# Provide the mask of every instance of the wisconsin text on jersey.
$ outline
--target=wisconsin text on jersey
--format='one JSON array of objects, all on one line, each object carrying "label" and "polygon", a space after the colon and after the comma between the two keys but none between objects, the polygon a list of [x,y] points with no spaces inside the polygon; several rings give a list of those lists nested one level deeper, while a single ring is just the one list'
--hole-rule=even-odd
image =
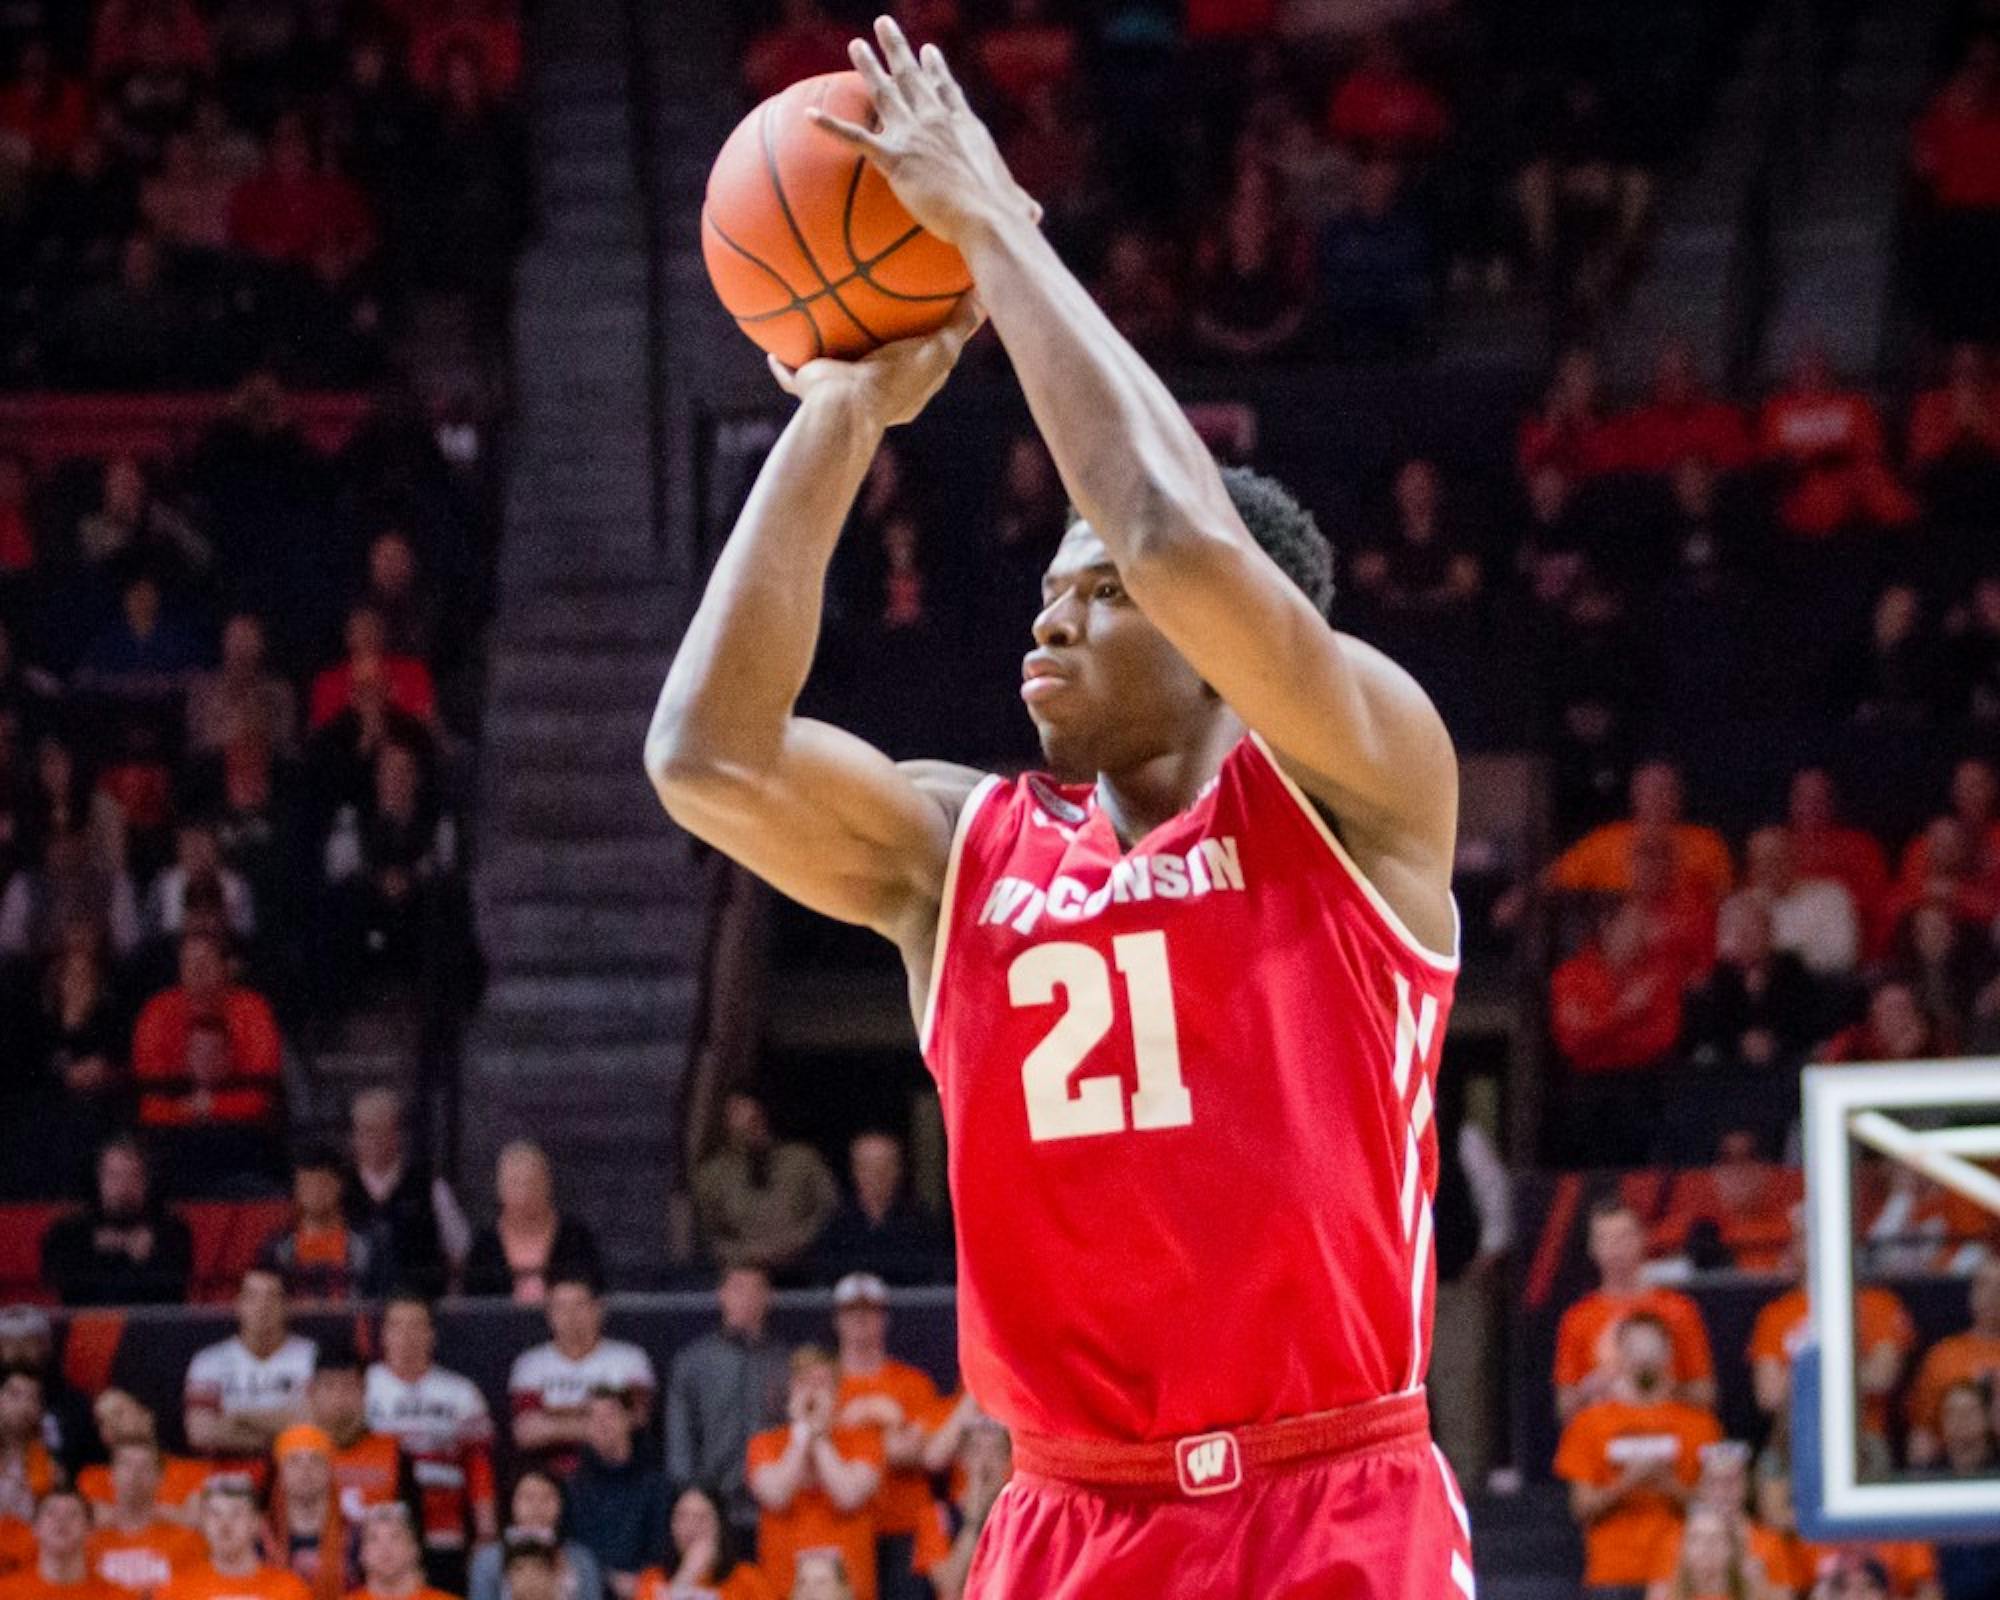
[{"label": "wisconsin text on jersey", "polygon": [[1106,879],[1094,889],[1069,874],[1058,874],[1045,889],[1017,877],[1001,876],[995,883],[977,920],[981,924],[1011,924],[1017,933],[1029,933],[1044,915],[1059,922],[1078,922],[1098,916],[1108,905],[1156,899],[1171,900],[1199,898],[1213,892],[1242,891],[1246,888],[1235,836],[1202,839],[1185,855],[1170,853],[1139,854],[1116,861]]}]

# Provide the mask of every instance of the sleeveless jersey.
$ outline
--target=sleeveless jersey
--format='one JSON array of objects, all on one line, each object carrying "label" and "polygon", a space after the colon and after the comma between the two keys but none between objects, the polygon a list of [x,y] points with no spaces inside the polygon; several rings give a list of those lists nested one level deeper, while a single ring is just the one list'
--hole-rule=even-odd
[{"label": "sleeveless jersey", "polygon": [[965,803],[951,847],[922,1041],[944,1108],[959,1245],[961,1362],[981,1407],[1010,1426],[1046,1434],[1125,1441],[1171,1438],[1348,1406],[1419,1386],[1428,1362],[1433,1285],[1431,1205],[1439,1160],[1431,1112],[1457,960],[1421,947],[1354,864],[1321,814],[1254,735],[1241,740],[1195,803],[1126,850],[1088,787],[1063,787],[1040,775],[986,780]]}]

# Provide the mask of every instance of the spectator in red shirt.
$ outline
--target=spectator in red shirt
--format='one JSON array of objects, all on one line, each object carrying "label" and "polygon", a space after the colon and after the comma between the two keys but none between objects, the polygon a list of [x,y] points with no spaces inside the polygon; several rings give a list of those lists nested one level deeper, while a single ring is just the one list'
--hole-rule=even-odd
[{"label": "spectator in red shirt", "polygon": [[[27,458],[17,451],[0,452],[0,585],[26,572],[34,565],[36,553],[33,532],[28,519],[29,466]],[[0,681],[5,679],[5,661],[0,658]]]},{"label": "spectator in red shirt", "polygon": [[749,43],[742,61],[743,82],[751,100],[760,101],[805,78],[850,68],[846,48],[851,32],[829,19],[820,0],[783,0],[778,21],[758,33]]},{"label": "spectator in red shirt", "polygon": [[1593,1165],[1644,1162],[1656,1129],[1662,1086],[1660,1070],[1679,1040],[1682,1018],[1682,974],[1671,958],[1647,947],[1645,914],[1628,899],[1602,917],[1597,937],[1555,969],[1550,986],[1550,1028],[1571,1075],[1565,1096],[1570,1146],[1575,1157]]},{"label": "spectator in red shirt", "polygon": [[268,263],[311,269],[333,283],[345,279],[374,251],[376,236],[373,216],[362,192],[345,177],[320,167],[304,119],[294,112],[280,118],[272,134],[268,157],[261,171],[238,184],[231,198],[230,235],[233,246]]},{"label": "spectator in red shirt", "polygon": [[104,81],[139,63],[146,50],[146,36],[156,30],[164,38],[168,60],[206,76],[214,64],[212,43],[207,27],[192,0],[102,0],[92,35],[90,66],[93,79]]},{"label": "spectator in red shirt", "polygon": [[1920,513],[1916,501],[1892,474],[1884,458],[1881,421],[1873,402],[1858,390],[1840,387],[1823,350],[1811,345],[1795,360],[1787,386],[1766,401],[1759,425],[1759,452],[1784,475],[1778,517],[1787,530],[1800,537],[1823,537],[1855,522],[1884,528],[1908,526]]},{"label": "spectator in red shirt", "polygon": [[974,56],[984,81],[1011,107],[1023,107],[1036,90],[1046,87],[1060,91],[1068,87],[1076,72],[1080,46],[1074,25],[1051,15],[1047,0],[1008,0],[1006,21],[982,33],[974,43]]},{"label": "spectator in red shirt", "polygon": [[1761,1161],[1755,1135],[1734,1129],[1719,1138],[1714,1165],[1680,1173],[1674,1183],[1664,1217],[1653,1231],[1653,1246],[1660,1254],[1687,1254],[1696,1268],[1732,1268],[1743,1272],[1765,1274],[1784,1270],[1790,1243],[1789,1210],[1803,1198],[1803,1179],[1798,1170]]},{"label": "spectator in red shirt", "polygon": [[1933,98],[1913,130],[1911,148],[1912,164],[1933,205],[1944,211],[2000,211],[2000,44],[1988,35],[1974,40],[1960,66]]},{"label": "spectator in red shirt", "polygon": [[1881,844],[1867,831],[1847,825],[1840,821],[1838,791],[1831,776],[1822,768],[1808,767],[1795,773],[1789,789],[1787,817],[1797,872],[1801,878],[1828,878],[1842,884],[1853,898],[1865,931],[1876,927],[1891,885],[1886,857]]},{"label": "spectator in red shirt", "polygon": [[263,1122],[273,1115],[282,1044],[274,1014],[264,997],[231,981],[226,950],[219,935],[192,931],[181,939],[178,984],[154,996],[140,1012],[133,1036],[132,1068],[141,1088],[141,1122],[159,1125],[194,1121]]},{"label": "spectator in red shirt", "polygon": [[1908,432],[1908,460],[1912,473],[1927,474],[1940,467],[1953,465],[1990,468],[2000,465],[2000,388],[1996,387],[1984,351],[1976,344],[1962,341],[1951,349],[1943,383],[1920,394],[1914,404]]},{"label": "spectator in red shirt", "polygon": [[14,77],[0,91],[0,135],[15,146],[8,158],[44,172],[63,167],[89,128],[90,99],[84,85],[57,72],[47,42],[33,38],[23,47]]},{"label": "spectator in red shirt", "polygon": [[1356,66],[1340,83],[1329,100],[1326,122],[1331,137],[1363,157],[1420,158],[1438,148],[1449,130],[1449,115],[1443,99],[1411,72],[1392,35],[1376,32],[1365,42]]},{"label": "spectator in red shirt", "polygon": [[1716,960],[1716,906],[1713,898],[1688,881],[1679,871],[1679,857],[1671,833],[1649,831],[1634,837],[1631,853],[1632,875],[1630,902],[1644,919],[1647,950],[1679,971],[1683,988],[1701,982]]},{"label": "spectator in red shirt", "polygon": [[1701,383],[1692,348],[1683,340],[1670,340],[1659,351],[1648,401],[1617,419],[1615,451],[1621,466],[1632,471],[1662,475],[1692,456],[1719,472],[1739,468],[1751,458],[1748,424],[1738,408],[1708,393]]},{"label": "spectator in red shirt", "polygon": [[309,727],[318,732],[357,701],[355,693],[357,677],[378,677],[386,688],[389,707],[428,724],[436,714],[435,686],[429,668],[418,658],[389,652],[387,624],[382,614],[365,605],[350,612],[345,629],[346,660],[322,670],[313,681],[310,698]]},{"label": "spectator in red shirt", "polygon": [[1599,392],[1598,370],[1594,354],[1587,348],[1574,345],[1562,354],[1549,389],[1538,409],[1522,422],[1517,439],[1517,461],[1524,482],[1543,466],[1557,466],[1574,484],[1615,467],[1614,441]]},{"label": "spectator in red shirt", "polygon": [[442,90],[454,56],[471,53],[487,94],[507,98],[517,90],[522,73],[523,49],[518,9],[504,0],[447,0],[423,9],[411,31],[408,65],[410,81],[432,94]]},{"label": "spectator in red shirt", "polygon": [[1819,1061],[1830,1063],[1862,1063],[1920,1060],[1945,1053],[1937,1027],[1907,983],[1889,982],[1879,985],[1872,994],[1865,1019],[1838,1032],[1815,1053]]}]

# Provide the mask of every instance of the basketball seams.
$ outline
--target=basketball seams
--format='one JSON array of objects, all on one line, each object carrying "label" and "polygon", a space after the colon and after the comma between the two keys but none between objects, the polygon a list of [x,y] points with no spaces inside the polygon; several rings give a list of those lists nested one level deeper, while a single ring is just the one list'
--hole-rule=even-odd
[{"label": "basketball seams", "polygon": [[[845,303],[819,263],[795,216],[784,188],[776,153],[772,125],[773,100],[765,103],[759,115],[758,137],[768,179],[786,224],[808,265],[820,283],[822,290],[854,326],[876,346],[885,342]],[[823,102],[826,87],[822,84],[821,97]]]},{"label": "basketball seams", "polygon": [[843,283],[857,277],[871,290],[885,298],[908,303],[918,303],[960,300],[969,288],[951,292],[919,295],[906,293],[889,288],[877,281],[872,269],[886,260],[904,245],[924,232],[922,225],[916,223],[874,256],[863,258],[856,247],[853,230],[853,214],[861,183],[868,165],[866,157],[856,159],[851,174],[842,211],[842,236],[847,255],[855,264],[855,270]]},{"label": "basketball seams", "polygon": [[801,297],[782,274],[729,236],[713,218],[705,206],[701,218],[723,244],[768,276],[782,288],[790,298],[790,303],[771,311],[744,316],[730,311],[732,318],[741,326],[750,323],[762,323],[783,316],[797,314],[803,315],[813,334],[815,359],[825,353],[825,342],[817,321],[810,310],[811,297]]}]

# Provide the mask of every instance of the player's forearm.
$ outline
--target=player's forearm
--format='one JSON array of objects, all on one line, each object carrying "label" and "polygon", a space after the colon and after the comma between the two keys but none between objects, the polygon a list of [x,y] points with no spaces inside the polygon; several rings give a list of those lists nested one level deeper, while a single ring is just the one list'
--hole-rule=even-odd
[{"label": "player's forearm", "polygon": [[1033,414],[1075,506],[1098,533],[1136,598],[1145,574],[1190,546],[1195,529],[1214,534],[1237,526],[1212,456],[1165,385],[1118,331],[1039,231],[1022,217],[999,217],[960,241],[981,300],[1008,352]]},{"label": "player's forearm", "polygon": [[835,393],[815,394],[803,401],[768,458],[723,551],[665,682],[647,741],[647,766],[665,799],[675,775],[730,770],[755,772],[777,757],[792,708],[805,682],[817,642],[826,571],[843,524],[881,439],[881,427]]}]

